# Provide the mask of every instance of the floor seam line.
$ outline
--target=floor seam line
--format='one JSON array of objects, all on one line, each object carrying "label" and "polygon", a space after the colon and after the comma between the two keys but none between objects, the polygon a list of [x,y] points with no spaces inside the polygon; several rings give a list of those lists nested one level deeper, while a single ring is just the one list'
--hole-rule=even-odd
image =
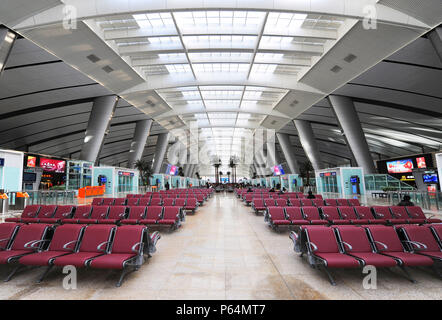
[{"label": "floor seam line", "polygon": [[[282,279],[284,283],[289,291],[292,298],[293,299],[295,299],[295,297],[292,291],[288,285],[288,284],[283,276],[280,272],[280,270],[279,270],[271,257],[263,244],[262,240],[258,237],[256,232],[254,228],[252,228],[253,232],[254,232],[255,236],[261,244],[266,254],[269,258],[272,264],[275,268]],[[251,226],[251,224],[249,221],[249,219],[247,219],[247,223]]]}]

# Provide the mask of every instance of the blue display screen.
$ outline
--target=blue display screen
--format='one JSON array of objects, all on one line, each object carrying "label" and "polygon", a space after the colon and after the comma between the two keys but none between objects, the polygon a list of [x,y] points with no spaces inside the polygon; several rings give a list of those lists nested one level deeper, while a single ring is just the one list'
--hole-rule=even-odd
[{"label": "blue display screen", "polygon": [[423,174],[423,179],[424,183],[438,183],[438,175],[436,174],[425,174],[424,176]]},{"label": "blue display screen", "polygon": [[351,183],[358,183],[358,177],[351,177],[350,180]]}]

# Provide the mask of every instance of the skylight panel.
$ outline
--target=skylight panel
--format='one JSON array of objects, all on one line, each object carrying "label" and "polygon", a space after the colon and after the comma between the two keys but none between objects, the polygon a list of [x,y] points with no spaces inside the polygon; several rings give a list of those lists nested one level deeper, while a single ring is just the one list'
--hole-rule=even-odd
[{"label": "skylight panel", "polygon": [[150,13],[148,14],[137,14],[133,15],[133,17],[141,29],[142,28],[150,28],[159,27],[170,26],[174,26],[173,20],[171,14],[169,13]]},{"label": "skylight panel", "polygon": [[277,65],[275,64],[254,64],[252,68],[252,73],[274,73],[275,69],[276,71]]},{"label": "skylight panel", "polygon": [[194,67],[195,72],[199,73],[216,72],[246,72],[248,69],[248,64],[222,63],[196,63],[195,62]]},{"label": "skylight panel", "polygon": [[168,64],[170,65],[165,65],[169,73],[186,73],[191,71],[190,68],[191,67],[187,64]]}]

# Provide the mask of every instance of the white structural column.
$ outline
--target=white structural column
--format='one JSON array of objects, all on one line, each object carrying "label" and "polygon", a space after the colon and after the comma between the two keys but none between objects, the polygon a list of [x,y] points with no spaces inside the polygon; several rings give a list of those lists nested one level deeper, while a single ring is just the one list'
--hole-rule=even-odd
[{"label": "white structural column", "polygon": [[265,177],[267,174],[266,160],[264,156],[263,150],[259,150],[261,151],[257,152],[257,163],[261,171],[261,176]]},{"label": "white structural column", "polygon": [[291,173],[294,174],[299,174],[299,165],[295,157],[295,153],[293,148],[290,142],[289,136],[287,134],[281,133],[277,133],[276,135],[279,143],[283,152]]},{"label": "white structural column", "polygon": [[442,63],[442,27],[438,27],[428,33],[428,38],[431,42],[437,53]]},{"label": "white structural column", "polygon": [[157,141],[155,153],[153,160],[152,167],[152,172],[156,174],[160,172],[161,168],[167,148],[168,144],[168,133],[161,133],[163,134],[159,134]]},{"label": "white structural column", "polygon": [[80,156],[80,159],[92,162],[96,162],[111,120],[112,118],[119,98],[114,95],[108,96],[99,97],[94,100],[92,109],[86,131],[84,142]]},{"label": "white structural column", "polygon": [[189,169],[191,169],[191,165],[187,163],[183,165],[183,168],[184,176],[188,177],[191,175],[189,175],[191,170]]},{"label": "white structural column", "polygon": [[350,98],[341,96],[335,96],[331,95],[327,98],[332,106],[338,121],[344,133],[350,148],[358,165],[363,168],[366,174],[375,173],[376,171],[374,163],[358,116],[353,102]]},{"label": "white structural column", "polygon": [[303,120],[294,120],[295,126],[298,132],[299,138],[306,155],[310,161],[315,171],[323,168],[323,166],[318,145],[310,122]]},{"label": "white structural column", "polygon": [[276,146],[275,135],[271,134],[272,135],[267,135],[266,147],[267,153],[266,166],[271,167],[272,167],[278,164],[280,159],[276,153]]},{"label": "white structural column", "polygon": [[136,122],[136,125],[133,140],[130,148],[128,162],[128,168],[134,168],[136,162],[141,159],[143,154],[147,139],[149,135],[152,124],[152,119],[148,119],[146,120],[141,120]]},{"label": "white structural column", "polygon": [[[255,171],[258,177],[264,176],[263,175],[262,170],[259,164],[258,165],[258,160],[256,159],[255,158],[254,163]],[[257,159],[257,156],[256,157]]]},{"label": "white structural column", "polygon": [[1,75],[13,46],[16,38],[16,35],[12,32],[10,32],[7,28],[1,27],[0,28],[0,75]]}]

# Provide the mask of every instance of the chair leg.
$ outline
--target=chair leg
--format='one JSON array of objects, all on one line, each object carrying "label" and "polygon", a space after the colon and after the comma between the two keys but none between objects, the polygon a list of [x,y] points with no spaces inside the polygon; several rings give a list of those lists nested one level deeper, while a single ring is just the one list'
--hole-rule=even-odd
[{"label": "chair leg", "polygon": [[323,271],[325,272],[328,277],[331,284],[331,285],[336,286],[336,283],[334,279],[326,267],[322,266]]},{"label": "chair leg", "polygon": [[135,271],[139,269],[134,268],[131,270],[130,271],[128,267],[124,268],[120,276],[119,280],[116,284],[116,287],[120,287],[123,281],[125,276],[130,273]]},{"label": "chair leg", "polygon": [[413,283],[417,283],[417,281],[413,279],[407,270],[404,266],[400,266],[400,268],[403,272],[404,273],[406,278],[411,282]]},{"label": "chair leg", "polygon": [[15,267],[12,271],[7,277],[4,281],[5,282],[6,282],[10,281],[15,274],[21,269],[26,268],[26,267],[22,265],[19,265]]},{"label": "chair leg", "polygon": [[36,282],[37,283],[41,283],[51,270],[52,270],[53,266],[54,265],[51,265],[46,268],[46,269]]},{"label": "chair leg", "polygon": [[436,274],[439,278],[442,278],[442,271],[441,273],[442,264],[438,266],[435,262],[432,267],[432,268]]}]

